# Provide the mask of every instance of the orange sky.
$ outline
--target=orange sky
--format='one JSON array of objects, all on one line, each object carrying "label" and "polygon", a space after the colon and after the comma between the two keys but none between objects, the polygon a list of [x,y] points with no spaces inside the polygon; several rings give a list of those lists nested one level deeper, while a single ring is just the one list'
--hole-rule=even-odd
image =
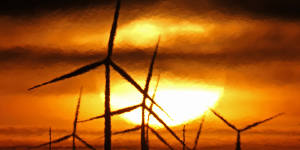
[{"label": "orange sky", "polygon": [[[132,1],[125,3],[121,11],[113,59],[124,68],[143,86],[146,78],[147,69],[157,38],[161,34],[161,41],[151,89],[152,92],[155,85],[156,78],[160,73],[161,81],[157,92],[171,89],[180,92],[192,91],[206,85],[222,89],[220,98],[213,108],[240,128],[252,122],[261,120],[280,112],[285,112],[285,115],[243,134],[242,139],[242,145],[244,149],[290,149],[300,149],[299,110],[300,106],[298,90],[300,86],[300,48],[298,44],[300,35],[300,23],[296,16],[286,14],[262,12],[258,7],[254,13],[251,8],[254,3],[245,8],[241,6],[239,11],[230,11],[238,6],[225,5],[220,7],[221,2],[203,3],[203,11],[198,11],[194,8],[197,3],[190,1],[184,4],[177,0],[172,3],[168,1],[154,1],[146,5]],[[110,4],[98,4],[91,8],[72,9],[53,11],[48,9],[39,15],[23,14],[0,14],[0,63],[2,67],[0,71],[0,146],[8,146],[27,143],[27,141],[40,141],[47,140],[47,132],[49,125],[60,135],[71,129],[76,102],[80,87],[84,86],[84,91],[80,114],[80,118],[87,118],[104,112],[103,103],[104,81],[104,71],[103,67],[81,76],[29,92],[25,90],[34,85],[48,80],[68,72],[81,66],[105,57],[107,43],[113,10]],[[203,133],[200,138],[200,147],[207,149],[233,149],[235,141],[235,133],[211,113],[208,112]],[[103,134],[103,121],[96,121],[79,128],[80,132],[94,142]],[[112,72],[112,95],[126,93],[134,93],[134,88],[123,80],[117,73]],[[192,145],[195,131],[200,121],[199,116],[186,122],[188,131],[188,144]],[[135,125],[119,117],[114,117],[113,122],[113,130],[124,129]],[[125,141],[139,141],[138,132],[128,140],[121,136],[112,138],[114,142],[121,147],[136,147],[137,145],[124,145]],[[182,125],[172,127],[180,136]],[[153,138],[153,143],[158,147],[164,148],[158,141]],[[121,107],[118,100],[112,101],[113,105]],[[160,130],[166,137],[170,136],[163,130]],[[178,144],[175,140],[169,139],[174,145]],[[23,140],[23,135],[27,135],[29,139]],[[134,97],[139,94],[130,94]],[[137,103],[141,100],[136,98]]]}]

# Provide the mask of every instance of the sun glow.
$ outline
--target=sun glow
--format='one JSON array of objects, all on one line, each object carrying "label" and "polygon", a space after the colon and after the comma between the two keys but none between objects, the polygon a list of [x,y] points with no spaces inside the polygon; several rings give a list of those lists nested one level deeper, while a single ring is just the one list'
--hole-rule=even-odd
[{"label": "sun glow", "polygon": [[[155,101],[169,114],[170,118],[163,112],[157,107],[153,107],[154,112],[156,112],[168,125],[173,126],[179,125],[193,120],[201,116],[209,107],[213,107],[217,102],[223,92],[223,88],[214,86],[202,85],[195,85],[191,86],[187,83],[183,84],[179,84],[175,83],[176,87],[169,86],[159,87],[158,92],[157,90]],[[142,99],[141,94],[137,99],[137,95],[127,92],[123,92],[112,96],[112,105],[113,109],[126,107],[126,106],[135,105],[141,103]],[[120,116],[127,121],[134,124],[141,124],[141,108],[135,110],[122,115]],[[150,119],[150,124],[159,127],[163,127],[155,118],[151,116]],[[124,89],[123,85],[119,85],[119,88]],[[147,105],[150,106],[150,101],[147,101]],[[146,110],[146,121],[147,119],[148,113]],[[131,103],[130,105],[127,103]]]},{"label": "sun glow", "polygon": [[132,46],[136,46],[141,47],[146,46],[146,47],[150,45],[151,46],[156,42],[159,35],[163,35],[164,39],[167,37],[168,38],[183,34],[201,34],[205,31],[203,27],[201,25],[192,23],[190,22],[176,22],[161,20],[160,19],[154,20],[149,19],[149,20],[145,19],[147,20],[140,20],[134,21],[120,28],[117,35],[116,40],[117,43],[126,43]]}]

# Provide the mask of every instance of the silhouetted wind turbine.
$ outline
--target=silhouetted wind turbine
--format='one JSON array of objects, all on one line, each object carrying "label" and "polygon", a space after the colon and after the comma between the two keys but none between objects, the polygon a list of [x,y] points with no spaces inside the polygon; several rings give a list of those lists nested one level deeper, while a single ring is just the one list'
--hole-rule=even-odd
[{"label": "silhouetted wind turbine", "polygon": [[116,33],[120,7],[121,0],[117,0],[116,7],[114,15],[114,18],[110,34],[108,45],[107,55],[105,59],[92,63],[77,69],[69,73],[53,79],[47,82],[34,86],[33,87],[28,89],[28,90],[32,90],[39,87],[43,86],[63,80],[77,76],[86,73],[99,67],[103,65],[105,66],[105,77],[106,81],[105,88],[105,142],[105,148],[106,150],[110,150],[111,148],[111,119],[110,96],[110,66],[115,70],[124,78],[131,84],[141,93],[147,98],[151,100],[158,108],[165,112],[148,94],[144,92],[144,91],[138,83],[123,69],[118,65],[111,59],[113,52],[114,41]]},{"label": "silhouetted wind turbine", "polygon": [[284,114],[285,113],[280,113],[273,116],[264,120],[253,123],[241,129],[239,129],[232,124],[230,123],[223,117],[215,111],[212,109],[210,109],[217,117],[221,119],[224,123],[237,132],[237,139],[236,146],[236,150],[241,150],[241,146],[240,137],[241,132],[246,131],[261,124],[276,118],[277,117],[278,117]]},{"label": "silhouetted wind turbine", "polygon": [[[82,89],[80,90],[80,94],[79,96],[77,105],[75,114],[75,118],[73,124],[73,130],[71,134],[67,135],[52,141],[51,138],[51,134],[49,134],[50,136],[50,141],[46,143],[36,146],[32,147],[33,148],[39,148],[43,146],[49,145],[51,149],[51,144],[58,143],[66,140],[70,138],[70,137],[74,138],[72,140],[72,146],[73,150],[75,150],[76,149],[75,140],[76,139],[80,141],[82,143],[87,147],[90,149],[95,150],[95,148],[89,144],[84,140],[81,138],[76,134],[78,118],[80,105],[81,97],[82,93]],[[51,133],[50,131],[49,133]]]},{"label": "silhouetted wind turbine", "polygon": [[[183,144],[183,142],[171,129],[161,118],[159,118],[157,114],[153,112],[154,111],[147,106],[146,106],[145,102],[146,98],[150,99],[152,103],[158,106],[153,99],[155,98],[151,97],[153,98],[149,98],[148,93],[149,85],[152,75],[154,63],[157,53],[160,40],[158,40],[155,49],[151,62],[149,69],[149,70],[144,90],[141,91],[145,92],[143,94],[143,100],[141,104],[136,104],[138,105],[131,106],[114,111],[110,112],[111,116],[116,115],[122,114],[128,112],[129,112],[140,107],[142,107],[142,109],[145,109],[152,115],[162,124],[163,124],[166,129],[182,144]],[[142,114],[141,133],[141,149],[145,150],[148,147],[146,142],[145,133],[145,121],[143,118],[145,117],[143,111]],[[105,115],[106,114],[94,117],[93,117],[89,119],[80,121],[78,122],[85,122],[93,120],[98,119],[105,117]]]},{"label": "silhouetted wind turbine", "polygon": [[[147,137],[146,139],[146,143],[147,149],[149,149],[149,145],[147,144],[149,144],[148,140],[149,142],[148,135],[148,130],[149,128],[151,132],[164,144],[171,150],[173,150],[172,146],[156,131],[151,127],[149,126],[150,112],[148,115],[148,120],[146,125],[144,126],[147,128],[146,137]],[[124,129],[126,130],[118,131],[111,134],[113,135],[125,134],[127,133],[137,131],[141,129],[141,125],[139,125],[135,127],[130,129]],[[154,93],[153,94],[152,99],[154,99],[156,94],[157,89],[160,78],[160,76],[158,76],[158,78]],[[151,105],[151,109],[152,111],[153,104],[152,102]],[[139,107],[141,107],[140,104]]]}]

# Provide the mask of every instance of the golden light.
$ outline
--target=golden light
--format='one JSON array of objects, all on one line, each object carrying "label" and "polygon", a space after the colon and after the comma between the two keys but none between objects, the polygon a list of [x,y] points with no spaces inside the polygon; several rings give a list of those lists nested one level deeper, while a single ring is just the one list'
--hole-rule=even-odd
[{"label": "golden light", "polygon": [[133,22],[127,25],[119,30],[118,35],[116,39],[116,42],[121,43],[127,43],[131,45],[138,46],[146,46],[149,44],[154,44],[158,37],[161,32],[160,28],[155,24],[150,22],[139,21],[137,22]]},{"label": "golden light", "polygon": [[[204,114],[204,112],[215,105],[223,92],[223,88],[221,87],[207,85],[203,84],[199,85],[196,85],[192,83],[172,83],[168,83],[159,87],[158,92],[157,90],[155,101],[170,115],[171,119],[163,112],[157,107],[153,107],[153,109],[168,125],[173,126],[179,125],[193,120],[199,117]],[[120,92],[112,96],[112,105],[113,109],[120,108],[141,103],[142,99],[141,93],[137,99],[137,95],[127,91]],[[141,124],[141,108],[120,116],[122,118],[131,123],[136,124]],[[150,116],[150,124],[159,127],[163,126],[154,118]],[[122,89],[126,89],[123,85],[119,85],[118,88]],[[149,107],[150,101],[146,103]],[[148,116],[148,113],[145,114]]]},{"label": "golden light", "polygon": [[[128,47],[133,48],[131,47],[146,48],[151,47],[155,44],[160,34],[162,37],[161,41],[163,42],[165,46],[169,46],[173,44],[174,40],[178,37],[183,36],[186,40],[185,36],[197,36],[201,37],[207,34],[211,27],[211,25],[196,23],[198,22],[181,21],[169,19],[151,18],[153,19],[143,19],[135,20],[126,24],[122,25],[120,24],[117,32],[115,42],[115,46],[121,48]],[[95,30],[90,30],[78,33],[69,38],[71,43],[75,43],[76,49],[79,45],[81,48],[90,49],[95,49],[93,48],[98,47],[106,48],[108,39],[109,31],[101,31],[95,32]]]},{"label": "golden light", "polygon": [[120,28],[117,35],[116,39],[116,43],[120,43],[121,45],[125,43],[131,46],[145,47],[152,46],[156,42],[159,35],[162,35],[163,39],[164,40],[170,42],[168,39],[173,38],[179,35],[196,34],[201,34],[205,31],[203,27],[201,25],[189,22],[176,22],[168,20],[169,21],[158,19],[153,20],[151,19],[144,19],[140,20],[134,21]]}]

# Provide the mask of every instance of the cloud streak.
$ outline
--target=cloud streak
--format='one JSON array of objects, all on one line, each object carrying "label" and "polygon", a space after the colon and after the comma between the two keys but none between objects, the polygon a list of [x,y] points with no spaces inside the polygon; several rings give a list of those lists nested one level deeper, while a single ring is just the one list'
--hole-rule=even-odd
[{"label": "cloud streak", "polygon": [[[209,12],[216,12],[227,15],[242,16],[247,16],[251,18],[258,18],[262,19],[267,18],[276,18],[282,20],[300,20],[300,10],[298,9],[300,6],[300,2],[297,0],[291,0],[287,1],[275,0],[272,1],[268,0],[249,0],[245,1],[233,0],[229,0],[225,1],[221,0],[200,0],[196,1],[192,0],[182,1],[177,0],[173,1],[169,0],[165,1],[161,0],[144,0],[140,1],[136,0],[128,0],[124,2],[124,8],[126,9],[130,8],[139,9],[139,7],[144,7],[150,8],[154,6],[163,6],[159,8],[172,12],[177,12],[173,9],[186,10],[186,12],[193,12],[199,15],[208,13]],[[114,2],[110,0],[99,1],[95,0],[25,0],[4,0],[0,2],[0,15],[4,16],[23,17],[30,17],[37,16],[46,15],[50,13],[61,13],[105,7],[109,7]]]},{"label": "cloud streak", "polygon": [[[88,9],[95,8],[103,6],[107,6],[112,4],[115,2],[111,0],[100,0],[102,1],[94,0],[4,0],[0,2],[0,15],[6,16],[23,17],[37,16],[50,13],[57,12],[61,12],[59,13]],[[127,0],[124,4],[125,6],[138,5],[148,5],[156,2],[158,0],[152,0],[148,1],[142,0]]]},{"label": "cloud streak", "polygon": [[[192,61],[196,61],[199,63],[209,65],[219,65],[231,67],[236,67],[242,65],[256,64],[260,63],[277,61],[290,62],[300,62],[300,50],[296,49],[286,49],[281,50],[277,49],[273,50],[268,48],[264,49],[253,50],[250,48],[246,50],[225,51],[213,53],[204,53],[198,52],[192,53],[179,53],[180,50],[172,52],[169,48],[162,48],[164,52],[161,52],[158,59],[163,62],[169,60]],[[79,64],[87,62],[91,62],[100,58],[104,58],[106,52],[98,52],[94,51],[84,52],[63,52],[59,49],[50,49],[48,50],[42,49],[46,52],[41,52],[42,50],[38,48],[12,48],[10,49],[0,49],[0,61],[2,64],[13,65],[18,62],[25,62],[21,65],[32,65],[43,66],[54,65],[59,63],[72,64]],[[118,53],[115,54],[115,59],[121,63],[125,63],[126,64],[130,63],[128,60],[136,59],[136,63],[141,64],[146,59],[151,57],[151,54],[147,52],[149,49],[140,50],[142,49],[129,50],[131,49],[117,49]],[[134,68],[138,66],[135,64]]]}]

